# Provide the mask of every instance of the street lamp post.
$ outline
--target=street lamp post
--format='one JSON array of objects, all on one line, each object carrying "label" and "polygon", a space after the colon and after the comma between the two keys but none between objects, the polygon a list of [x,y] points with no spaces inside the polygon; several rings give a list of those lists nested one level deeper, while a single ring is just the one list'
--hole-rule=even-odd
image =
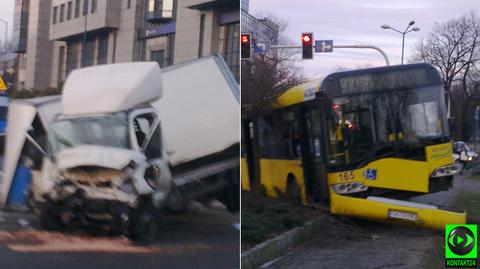
[{"label": "street lamp post", "polygon": [[414,21],[410,21],[410,22],[406,28],[403,32],[392,27],[388,25],[381,25],[381,28],[384,29],[390,29],[399,33],[402,34],[402,52],[401,63],[403,66],[404,51],[404,47],[405,35],[410,32],[413,31],[418,31],[421,29],[418,27],[413,27],[413,28],[409,30],[409,28],[416,22]]},{"label": "street lamp post", "polygon": [[[2,19],[0,19],[0,23],[1,22],[5,24],[5,39],[4,43],[5,41],[4,55],[5,53],[4,57],[5,61],[6,62],[8,55],[7,57],[8,49],[8,40],[7,42],[8,34],[8,22]],[[4,66],[5,64],[4,62]]]}]

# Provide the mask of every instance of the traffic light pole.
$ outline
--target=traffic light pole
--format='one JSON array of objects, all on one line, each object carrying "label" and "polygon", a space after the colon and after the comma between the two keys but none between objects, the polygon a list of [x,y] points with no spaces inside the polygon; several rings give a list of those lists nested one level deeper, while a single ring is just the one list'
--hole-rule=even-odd
[{"label": "traffic light pole", "polygon": [[333,48],[346,48],[365,49],[373,49],[377,51],[384,57],[386,64],[386,66],[389,66],[390,64],[387,54],[380,48],[376,46],[372,45],[334,45]]},{"label": "traffic light pole", "polygon": [[[346,48],[365,49],[373,49],[379,52],[384,58],[387,66],[391,65],[390,64],[387,54],[380,48],[376,46],[372,45],[360,45],[356,44],[358,45],[333,45],[333,48]],[[271,49],[302,49],[302,46],[292,45],[273,45],[272,44]]]}]

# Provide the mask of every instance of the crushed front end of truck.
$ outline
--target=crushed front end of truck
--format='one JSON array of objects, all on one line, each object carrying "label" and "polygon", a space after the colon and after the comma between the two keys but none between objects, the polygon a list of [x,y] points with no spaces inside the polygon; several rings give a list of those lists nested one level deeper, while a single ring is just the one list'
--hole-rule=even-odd
[{"label": "crushed front end of truck", "polygon": [[[49,192],[43,194],[43,201],[37,202],[41,223],[45,228],[52,229],[74,226],[83,226],[121,233],[133,236],[132,225],[136,220],[141,211],[145,210],[149,201],[145,192],[139,190],[146,187],[141,185],[147,184],[143,176],[148,165],[144,156],[139,153],[130,150],[91,145],[84,145],[62,150],[58,153],[55,171],[51,174],[53,185]],[[150,213],[155,211],[150,209]]]}]

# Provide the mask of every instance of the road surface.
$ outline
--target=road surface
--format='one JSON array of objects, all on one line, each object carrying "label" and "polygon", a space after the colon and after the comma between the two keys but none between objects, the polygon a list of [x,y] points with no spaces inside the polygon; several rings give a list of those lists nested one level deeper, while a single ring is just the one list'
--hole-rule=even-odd
[{"label": "road surface", "polygon": [[127,239],[120,236],[96,235],[83,231],[74,231],[66,233],[41,231],[34,215],[28,213],[0,212],[0,268],[34,268],[38,269],[55,268],[83,269],[92,268],[187,268],[239,268],[239,231],[236,227],[239,220],[238,214],[233,215],[222,209],[198,207],[193,211],[180,216],[171,216],[163,220],[157,241],[149,245],[136,245]]}]

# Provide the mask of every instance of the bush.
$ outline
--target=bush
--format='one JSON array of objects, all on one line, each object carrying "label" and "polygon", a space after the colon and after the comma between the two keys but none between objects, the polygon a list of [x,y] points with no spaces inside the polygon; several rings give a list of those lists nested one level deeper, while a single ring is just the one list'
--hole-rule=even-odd
[{"label": "bush", "polygon": [[274,204],[242,209],[242,219],[241,230],[242,242],[257,244],[281,232],[286,231],[295,227],[301,226],[305,223],[298,215],[293,212],[290,203],[283,203],[281,204]]}]

